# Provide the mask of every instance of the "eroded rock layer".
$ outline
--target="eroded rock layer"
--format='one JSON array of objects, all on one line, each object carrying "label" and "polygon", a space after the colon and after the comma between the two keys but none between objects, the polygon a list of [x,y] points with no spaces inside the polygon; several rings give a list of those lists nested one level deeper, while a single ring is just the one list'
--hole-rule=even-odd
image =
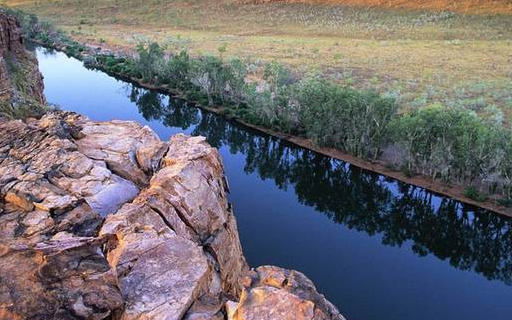
[{"label": "eroded rock layer", "polygon": [[226,198],[227,188],[221,159],[217,151],[206,143],[204,138],[176,135],[167,142],[161,142],[151,129],[126,121],[95,122],[73,113],[55,111],[38,120],[0,122],[0,319],[164,319],[175,320],[225,319],[229,310],[231,319],[290,319],[291,314],[296,319],[341,319],[335,308],[322,297],[307,278],[296,272],[264,267],[249,271],[242,253],[235,219]]}]

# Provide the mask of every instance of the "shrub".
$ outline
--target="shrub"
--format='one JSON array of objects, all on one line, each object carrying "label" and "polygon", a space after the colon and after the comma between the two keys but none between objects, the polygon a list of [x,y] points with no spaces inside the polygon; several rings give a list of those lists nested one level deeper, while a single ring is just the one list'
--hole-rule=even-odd
[{"label": "shrub", "polygon": [[242,64],[240,63],[234,62],[228,65],[224,65],[221,59],[214,56],[209,55],[196,60],[192,64],[192,75],[191,82],[202,90],[206,95],[208,99],[208,105],[212,106],[215,104],[223,104],[233,102],[230,98],[238,98],[243,90],[241,90],[241,84],[245,75]]},{"label": "shrub", "polygon": [[483,202],[488,198],[473,186],[468,186],[463,192],[464,196],[465,196],[475,201],[479,202]]},{"label": "shrub", "polygon": [[157,42],[153,42],[148,44],[139,44],[137,48],[138,55],[138,59],[136,63],[138,73],[140,74],[145,81],[151,81],[156,80],[158,81],[161,70],[163,70],[164,64],[163,57],[164,59],[164,50]]},{"label": "shrub", "polygon": [[298,102],[300,106],[300,121],[308,137],[323,145],[339,148],[359,157],[375,159],[379,156],[382,149],[388,139],[388,124],[396,114],[397,106],[393,100],[382,98],[378,94],[369,92],[359,92],[348,88],[344,88],[325,80],[313,78],[304,80],[300,84]]},{"label": "shrub", "polygon": [[226,86],[223,92],[223,100],[237,106],[246,101],[248,88],[246,84],[245,80],[248,74],[248,68],[246,63],[239,59],[236,58],[229,61],[229,63],[224,66],[224,79]]},{"label": "shrub", "polygon": [[392,140],[402,145],[404,152],[403,158],[409,169],[430,176],[434,179],[439,178],[446,182],[454,180],[460,183],[471,183],[476,179],[483,181],[490,186],[495,184],[504,183],[504,179],[495,179],[499,176],[505,177],[510,171],[510,159],[504,151],[510,135],[504,128],[483,120],[473,113],[462,109],[448,108],[437,105],[397,117],[393,120],[392,129],[393,133]]},{"label": "shrub", "polygon": [[73,57],[78,58],[80,57],[81,53],[85,51],[86,49],[84,46],[75,42],[69,43],[65,50],[66,54]]},{"label": "shrub", "polygon": [[171,85],[171,87],[176,88],[187,88],[190,81],[189,77],[191,64],[190,63],[190,58],[188,52],[183,50],[176,55],[171,57],[167,63],[166,66],[163,77],[166,79],[167,83]]},{"label": "shrub", "polygon": [[291,102],[296,94],[295,87],[287,86],[280,88],[276,93],[269,90],[257,91],[255,83],[246,87],[247,105],[246,111],[243,109],[239,112],[245,121],[271,128],[272,129],[284,132],[294,133],[300,131],[300,126],[298,122],[298,113],[295,105]]},{"label": "shrub", "polygon": [[289,70],[282,65],[274,61],[266,64],[264,68],[263,79],[269,84],[271,92],[277,93],[280,89],[292,84],[296,82],[292,76]]},{"label": "shrub", "polygon": [[510,208],[512,207],[512,199],[508,198],[503,198],[505,199],[498,199],[497,202],[499,205]]}]

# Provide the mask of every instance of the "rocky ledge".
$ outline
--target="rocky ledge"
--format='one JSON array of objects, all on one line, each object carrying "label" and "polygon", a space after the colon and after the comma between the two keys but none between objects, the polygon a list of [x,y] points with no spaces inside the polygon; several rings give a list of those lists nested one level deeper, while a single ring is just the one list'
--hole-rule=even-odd
[{"label": "rocky ledge", "polygon": [[53,112],[39,120],[15,121],[0,121],[0,319],[189,319],[272,320],[287,319],[343,319],[336,309],[318,293],[312,283],[301,273],[268,266],[249,270],[242,253],[235,219],[226,198],[227,188],[221,160],[217,150],[209,146],[202,137],[174,136],[167,142],[162,142],[150,128],[126,121],[95,122],[74,113]]}]

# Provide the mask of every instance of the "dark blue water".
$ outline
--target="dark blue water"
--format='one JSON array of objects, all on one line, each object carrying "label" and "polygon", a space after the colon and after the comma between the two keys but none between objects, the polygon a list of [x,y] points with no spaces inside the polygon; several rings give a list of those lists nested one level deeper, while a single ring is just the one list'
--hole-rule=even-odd
[{"label": "dark blue water", "polygon": [[512,220],[484,210],[479,210],[431,193],[419,188],[389,179],[241,127],[224,119],[158,93],[138,88],[97,71],[88,70],[78,61],[59,53],[52,53],[37,48],[37,54],[45,82],[47,99],[64,109],[79,112],[95,120],[125,119],[134,120],[151,127],[163,140],[178,132],[206,136],[209,142],[220,149],[231,188],[230,200],[234,206],[244,252],[251,266],[273,264],[302,271],[315,282],[320,292],[333,302],[349,320],[512,320]]}]

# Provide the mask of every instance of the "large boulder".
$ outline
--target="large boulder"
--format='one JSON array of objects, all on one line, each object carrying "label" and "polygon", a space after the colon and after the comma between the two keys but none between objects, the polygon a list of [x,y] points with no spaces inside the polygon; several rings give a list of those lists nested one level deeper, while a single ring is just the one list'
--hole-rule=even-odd
[{"label": "large boulder", "polygon": [[167,146],[168,152],[164,154],[158,151],[162,149],[160,144],[154,143],[154,151],[148,154],[162,154],[160,165],[150,180],[148,186],[130,203],[125,204],[116,214],[107,217],[100,232],[100,236],[115,235],[116,239],[108,251],[108,261],[119,273],[120,287],[128,305],[121,319],[182,319],[185,315],[190,318],[195,312],[207,313],[209,317],[219,316],[225,297],[238,297],[241,291],[239,281],[248,270],[242,251],[234,217],[228,206],[222,162],[216,149],[209,146],[202,137],[190,137],[180,134],[171,138]]},{"label": "large boulder", "polygon": [[152,130],[129,121],[95,122],[77,114],[66,112],[52,112],[37,120],[0,122],[0,319],[99,319],[223,320],[229,312],[229,319],[279,319],[339,320],[343,319],[333,306],[317,293],[312,283],[301,273],[264,266],[250,272],[243,255],[235,219],[227,200],[227,184],[221,159],[217,150],[208,145],[204,138],[178,134],[166,142],[161,142]]},{"label": "large boulder", "polygon": [[150,128],[126,121],[95,122],[73,113],[53,112],[38,120],[0,122],[0,272],[0,318],[75,318],[100,319],[109,316],[119,319],[178,319],[195,317],[199,314],[213,317],[221,316],[225,298],[236,299],[242,290],[239,281],[248,270],[242,252],[234,217],[228,204],[222,163],[219,154],[201,138],[178,135],[163,143]]}]

